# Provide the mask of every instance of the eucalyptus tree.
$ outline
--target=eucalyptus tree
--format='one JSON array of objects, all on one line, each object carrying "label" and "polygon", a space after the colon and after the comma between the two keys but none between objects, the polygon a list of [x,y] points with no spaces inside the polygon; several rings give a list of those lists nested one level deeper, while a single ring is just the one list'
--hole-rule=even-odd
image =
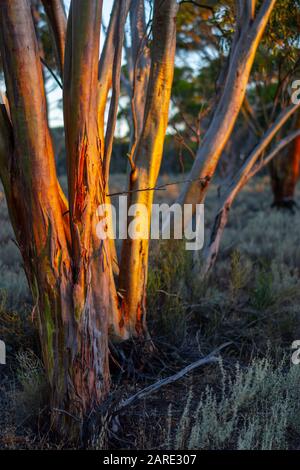
[{"label": "eucalyptus tree", "polygon": [[[97,207],[109,201],[109,169],[118,104],[122,45],[126,18],[131,4],[130,0],[118,0],[114,2],[111,20],[111,34],[106,34],[106,41],[99,61],[102,0],[72,0],[67,23],[63,5],[59,0],[43,1],[53,38],[63,85],[63,97],[68,183],[68,197],[64,195],[57,178],[52,140],[50,136],[43,76],[36,33],[29,0],[5,0],[1,2],[0,17],[1,55],[4,71],[7,94],[1,105],[0,124],[0,173],[17,242],[21,252],[27,277],[33,296],[44,363],[51,390],[52,425],[70,437],[78,435],[86,416],[104,401],[110,389],[110,377],[108,359],[108,333],[118,339],[145,335],[145,296],[148,244],[146,240],[133,240],[124,244],[119,276],[115,277],[113,270],[114,247],[110,239],[99,240],[95,231],[98,222]],[[145,106],[141,124],[135,123],[138,129],[132,157],[134,164],[129,185],[131,191],[155,185],[159,170],[168,118],[168,110],[172,83],[176,36],[177,0],[155,0],[152,25],[151,63],[147,87],[142,86]],[[132,192],[132,202],[143,201],[150,213],[152,196],[149,192]],[[112,86],[112,94],[106,131],[104,124],[105,104]],[[139,7],[144,2],[137,0],[132,3]],[[132,45],[139,47],[135,42],[139,40],[136,33]],[[135,70],[141,62],[136,60]]]}]

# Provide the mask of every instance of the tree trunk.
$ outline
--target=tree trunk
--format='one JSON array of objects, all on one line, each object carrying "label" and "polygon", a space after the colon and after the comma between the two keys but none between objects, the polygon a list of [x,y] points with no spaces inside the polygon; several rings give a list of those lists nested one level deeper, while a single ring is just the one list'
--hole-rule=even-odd
[{"label": "tree trunk", "polygon": [[[11,122],[6,109],[1,105],[0,167],[9,209],[16,237],[24,262],[27,278],[32,291],[45,368],[51,392],[52,428],[64,433],[70,439],[78,437],[86,416],[104,400],[109,389],[108,344],[107,334],[111,292],[109,247],[95,238],[96,209],[105,197],[100,161],[101,143],[98,136],[96,98],[101,2],[90,0],[83,10],[79,1],[73,1],[69,22],[69,31],[67,43],[68,59],[65,69],[66,83],[73,94],[64,96],[67,146],[70,209],[57,180],[53,149],[47,121],[45,93],[37,43],[28,0],[11,0],[2,2],[0,13],[1,48],[10,112]],[[72,32],[75,31],[76,41],[74,46]]]},{"label": "tree trunk", "polygon": [[[139,191],[156,185],[162,157],[164,139],[168,121],[168,113],[173,76],[176,39],[176,19],[177,7],[176,0],[167,0],[163,2],[156,0],[154,4],[153,31],[153,41],[151,55],[151,67],[145,108],[143,128],[135,149],[134,156],[135,167],[132,171],[130,177],[130,190],[129,205],[142,203],[147,210],[149,223],[150,221],[153,197],[153,191]],[[119,279],[120,283],[119,289],[122,295],[122,308],[124,320],[131,335],[136,336],[144,336],[146,328],[145,320],[146,312],[146,292],[148,265],[149,238],[133,240],[129,238],[123,242],[121,260],[120,275]],[[150,226],[144,228],[149,231]]]},{"label": "tree trunk", "polygon": [[[300,166],[300,138],[296,138],[289,146],[284,153],[272,161],[270,166],[271,184],[274,198],[272,206],[279,208],[285,208],[293,210],[295,203],[294,199],[296,186],[299,178]],[[300,129],[300,113],[297,117],[296,122],[294,126],[295,130]]]},{"label": "tree trunk", "polygon": [[[224,148],[230,137],[238,116],[245,97],[248,82],[257,49],[271,13],[275,4],[275,0],[265,0],[255,16],[255,2],[250,0],[246,2],[238,2],[239,6],[236,31],[233,41],[226,80],[218,105],[215,111],[210,125],[198,150],[197,155],[189,176],[190,183],[186,183],[178,199],[179,204],[193,204],[195,211],[195,203],[203,203],[210,183]],[[190,222],[186,218],[186,223]]]}]

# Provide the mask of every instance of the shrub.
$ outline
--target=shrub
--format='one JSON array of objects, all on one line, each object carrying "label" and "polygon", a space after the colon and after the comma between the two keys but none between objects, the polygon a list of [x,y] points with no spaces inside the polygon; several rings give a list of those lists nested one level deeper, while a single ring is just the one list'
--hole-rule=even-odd
[{"label": "shrub", "polygon": [[234,376],[225,369],[220,360],[221,392],[216,391],[210,386],[197,398],[194,390],[190,390],[182,416],[176,429],[168,439],[170,449],[181,449],[186,448],[195,450],[200,449],[253,449],[266,450],[287,448],[289,440],[289,431],[300,432],[299,419],[300,405],[299,401],[300,371],[299,366],[289,366],[286,358],[276,368],[269,357],[264,359],[255,359],[246,369],[236,365]]}]

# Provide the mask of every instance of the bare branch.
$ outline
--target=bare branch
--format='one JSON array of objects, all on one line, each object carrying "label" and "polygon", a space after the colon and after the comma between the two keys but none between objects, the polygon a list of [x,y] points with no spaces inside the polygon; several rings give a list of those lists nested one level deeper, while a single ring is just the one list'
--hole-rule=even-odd
[{"label": "bare branch", "polygon": [[104,142],[104,117],[108,94],[112,85],[113,67],[115,52],[115,31],[117,27],[118,21],[120,3],[119,0],[115,0],[113,6],[110,18],[110,20],[104,44],[99,63],[98,76],[98,120],[99,130],[102,135],[102,139]]},{"label": "bare branch", "polygon": [[[152,187],[138,189],[134,190],[118,192],[108,194],[106,195],[110,197],[128,194],[131,194],[139,192],[152,191],[158,191],[165,190],[167,187],[192,182],[192,180],[187,179],[185,180],[172,182],[157,186],[150,188]],[[206,180],[200,180],[199,178],[196,180],[205,184]]]},{"label": "bare branch", "polygon": [[114,32],[114,44],[115,50],[113,63],[112,80],[112,96],[110,104],[105,140],[104,163],[105,180],[108,184],[110,162],[115,128],[117,119],[120,91],[121,67],[122,50],[123,46],[125,24],[128,13],[131,0],[118,0],[119,6],[117,23]]},{"label": "bare branch", "polygon": [[279,141],[274,147],[271,152],[255,165],[251,171],[249,172],[247,177],[245,181],[245,184],[258,173],[261,169],[269,164],[277,154],[293,141],[300,136],[300,130],[296,130],[288,135],[284,138]]},{"label": "bare branch", "polygon": [[131,4],[130,15],[131,34],[132,38],[131,56],[129,58],[129,64],[132,64],[132,70],[129,72],[132,80],[131,105],[132,126],[131,133],[131,142],[130,157],[133,161],[138,140],[142,131],[143,125],[145,106],[150,69],[150,51],[147,45],[147,31],[150,24],[146,25],[145,18],[144,0],[132,0]]},{"label": "bare branch", "polygon": [[259,143],[250,154],[241,168],[228,186],[222,199],[222,201],[215,217],[213,228],[209,237],[209,241],[204,253],[204,264],[202,268],[202,276],[206,276],[213,266],[218,253],[223,232],[227,223],[230,209],[236,197],[244,185],[264,166],[278,153],[278,151],[299,135],[295,132],[278,144],[270,154],[255,167],[254,166],[259,158],[277,133],[291,116],[300,108],[300,104],[297,105],[292,105],[281,113],[275,122],[265,134]]},{"label": "bare branch", "polygon": [[63,88],[62,84],[54,72],[44,59],[41,56],[40,58],[41,62],[47,69],[52,76],[53,78],[61,89]]},{"label": "bare branch", "polygon": [[65,49],[66,32],[67,24],[67,19],[64,7],[62,0],[42,0],[42,1],[47,17],[52,33],[55,45],[57,58],[61,75],[62,78],[63,76],[64,61]]},{"label": "bare branch", "polygon": [[222,345],[214,350],[208,355],[206,357],[202,358],[187,366],[185,368],[173,375],[164,379],[162,379],[141,390],[121,403],[117,408],[114,413],[115,414],[119,413],[123,411],[137,401],[138,401],[161,389],[163,387],[183,378],[185,375],[202,366],[218,362],[219,360],[218,353],[233,343],[231,342],[227,342]]}]

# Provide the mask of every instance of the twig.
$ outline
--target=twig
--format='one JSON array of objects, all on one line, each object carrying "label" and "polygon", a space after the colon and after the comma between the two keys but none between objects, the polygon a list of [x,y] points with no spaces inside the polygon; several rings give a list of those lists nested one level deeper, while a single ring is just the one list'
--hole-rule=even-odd
[{"label": "twig", "polygon": [[217,348],[205,357],[187,366],[175,374],[171,376],[154,383],[147,387],[141,390],[127,399],[121,403],[117,409],[114,414],[118,413],[128,407],[134,402],[144,398],[154,392],[155,392],[164,386],[174,382],[180,379],[188,373],[201,366],[204,365],[217,362],[219,359],[214,355],[216,354],[232,343],[233,342],[227,342]]},{"label": "twig", "polygon": [[56,82],[61,89],[63,89],[63,85],[62,84],[56,75],[47,63],[41,56],[40,59],[41,63],[45,66]]},{"label": "twig", "polygon": [[206,183],[208,179],[204,178],[196,178],[194,179],[190,179],[179,181],[164,184],[159,186],[133,190],[119,192],[107,194],[106,196],[109,197],[116,196],[138,192],[151,191],[156,191],[165,190],[165,188],[169,186],[187,183],[197,181],[204,183]]},{"label": "twig", "polygon": [[214,8],[211,6],[198,3],[196,1],[190,0],[181,0],[179,3],[179,5],[186,4],[191,4],[200,8],[207,9],[214,13]]},{"label": "twig", "polygon": [[54,408],[53,408],[52,412],[53,411],[63,414],[70,416],[71,418],[79,422],[81,422],[81,419],[78,418],[72,414],[65,410]]}]

